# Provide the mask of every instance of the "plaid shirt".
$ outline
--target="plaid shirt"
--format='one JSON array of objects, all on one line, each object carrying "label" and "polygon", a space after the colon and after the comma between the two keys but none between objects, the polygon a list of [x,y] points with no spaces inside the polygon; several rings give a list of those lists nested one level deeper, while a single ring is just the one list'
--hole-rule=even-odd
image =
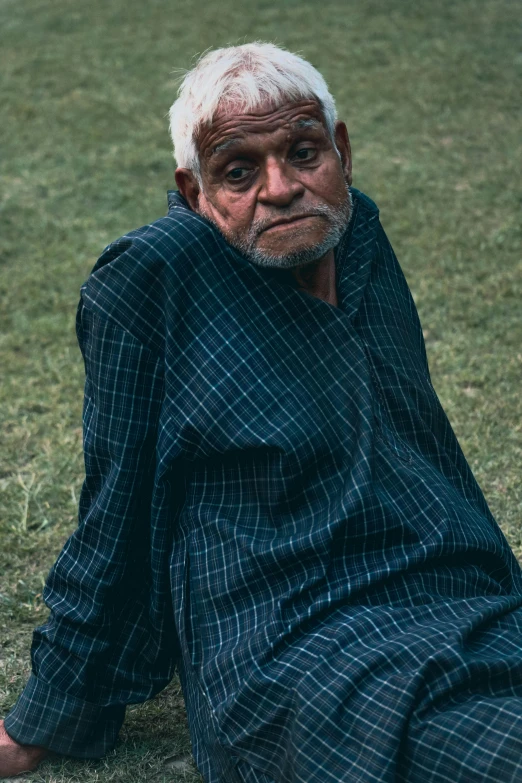
[{"label": "plaid shirt", "polygon": [[168,216],[122,237],[104,251],[82,291],[76,326],[86,369],[84,440],[86,476],[80,500],[79,523],[50,572],[43,597],[51,611],[48,622],[34,631],[31,678],[4,725],[14,739],[78,757],[99,757],[114,745],[128,703],[144,702],[165,687],[179,666],[196,760],[208,783],[451,781],[513,781],[522,779],[522,573],[481,493],[430,382],[421,328],[410,292],[372,201],[354,188],[354,214],[336,251],[338,308],[295,288],[287,273],[252,265],[176,193],[170,191]]}]

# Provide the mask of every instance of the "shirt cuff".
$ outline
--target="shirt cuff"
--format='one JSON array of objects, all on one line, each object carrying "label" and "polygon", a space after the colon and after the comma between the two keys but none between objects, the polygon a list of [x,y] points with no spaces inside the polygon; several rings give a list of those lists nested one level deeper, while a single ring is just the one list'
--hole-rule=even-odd
[{"label": "shirt cuff", "polygon": [[32,673],[26,686],[15,705],[4,719],[5,729],[11,738],[22,744],[39,745],[60,754],[68,755],[79,758],[99,758],[114,747],[117,737],[125,716],[125,705],[99,706],[62,692],[40,680]]}]

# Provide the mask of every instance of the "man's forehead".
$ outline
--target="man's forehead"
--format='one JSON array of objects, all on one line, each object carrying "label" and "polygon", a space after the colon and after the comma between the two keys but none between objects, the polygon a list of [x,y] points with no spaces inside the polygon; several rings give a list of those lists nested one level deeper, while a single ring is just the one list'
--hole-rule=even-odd
[{"label": "man's forehead", "polygon": [[288,133],[297,133],[306,129],[325,129],[323,114],[317,101],[313,100],[288,103],[276,108],[267,108],[263,107],[252,111],[238,111],[231,108],[222,108],[216,114],[210,127],[203,129],[199,141],[200,151],[207,157],[223,152],[242,142],[253,134],[272,133],[283,130]]},{"label": "man's forehead", "polygon": [[[290,133],[297,133],[301,130],[306,129],[322,129],[323,127],[322,123],[318,120],[310,118],[308,119],[301,119],[284,126]],[[242,143],[248,135],[248,131],[245,133],[241,133],[237,136],[233,136],[211,147],[210,151],[212,155],[226,151],[229,149]]]}]

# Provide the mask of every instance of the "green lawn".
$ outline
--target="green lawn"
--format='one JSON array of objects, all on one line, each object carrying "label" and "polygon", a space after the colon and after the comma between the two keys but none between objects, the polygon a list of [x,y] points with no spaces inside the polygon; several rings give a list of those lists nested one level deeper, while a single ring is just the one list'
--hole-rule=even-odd
[{"label": "green lawn", "polygon": [[[324,73],[350,130],[354,155],[354,184],[379,203],[382,219],[411,286],[424,327],[433,382],[489,503],[517,555],[522,558],[522,330],[521,199],[520,5],[509,0],[364,0],[260,0],[250,6],[236,0],[221,0],[215,4],[161,0],[0,0],[1,103],[0,144],[1,445],[0,580],[0,716],[14,703],[28,675],[31,629],[47,616],[40,596],[46,573],[75,525],[78,493],[82,482],[81,423],[83,368],[73,329],[79,288],[104,246],[121,234],[164,214],[174,169],[165,117],[175,94],[177,69],[190,67],[193,56],[207,48],[254,39],[272,40],[304,55]],[[191,765],[184,710],[177,680],[154,700],[130,708],[117,749],[101,761],[81,762],[55,757],[25,780],[70,783],[200,780]]]}]

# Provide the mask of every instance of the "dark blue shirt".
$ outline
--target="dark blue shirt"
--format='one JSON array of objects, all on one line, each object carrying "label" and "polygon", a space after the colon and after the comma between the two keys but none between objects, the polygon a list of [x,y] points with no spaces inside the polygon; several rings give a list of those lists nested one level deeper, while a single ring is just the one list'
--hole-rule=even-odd
[{"label": "dark blue shirt", "polygon": [[[372,201],[354,188],[354,214],[335,253],[339,308],[299,290],[283,272],[256,266],[230,247],[214,227],[191,210],[179,194],[170,192],[168,216],[122,237],[105,249],[81,293],[76,329],[86,368],[84,439],[86,476],[80,500],[79,522],[48,577],[44,598],[51,611],[47,623],[34,631],[31,678],[5,723],[13,738],[79,757],[99,757],[114,745],[127,704],[151,699],[180,670],[196,760],[208,783],[380,781],[419,780],[483,780],[458,776],[448,737],[455,736],[462,754],[483,751],[471,734],[472,718],[455,720],[432,735],[428,718],[476,695],[500,693],[520,699],[522,573],[479,489],[431,384],[421,328],[412,297]],[[439,771],[422,771],[436,750]]]}]

